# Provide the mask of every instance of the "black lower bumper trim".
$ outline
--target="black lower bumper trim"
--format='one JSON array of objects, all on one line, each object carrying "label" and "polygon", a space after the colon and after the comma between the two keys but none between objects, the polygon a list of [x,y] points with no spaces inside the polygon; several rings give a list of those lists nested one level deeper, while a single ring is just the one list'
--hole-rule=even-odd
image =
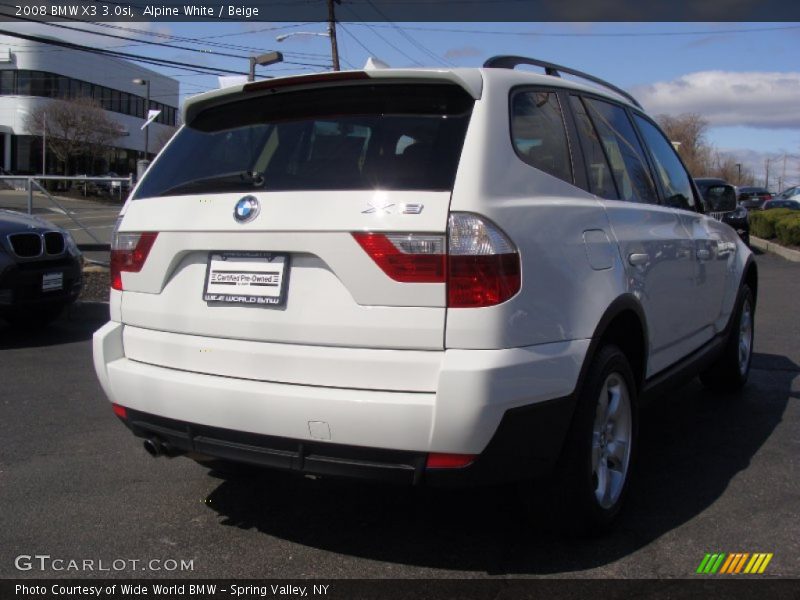
[{"label": "black lower bumper trim", "polygon": [[125,423],[136,436],[144,438],[156,437],[176,451],[199,454],[207,457],[322,476],[338,476],[406,484],[426,484],[436,486],[458,486],[501,483],[545,475],[551,471],[559,456],[571,420],[574,404],[572,396],[508,410],[486,448],[469,466],[452,469],[425,469],[428,453],[363,447],[269,436],[195,424],[128,409]]},{"label": "black lower bumper trim", "polygon": [[404,484],[418,484],[422,476],[426,457],[425,453],[359,447],[321,442],[314,442],[249,433],[189,423],[128,409],[126,423],[136,436],[145,438],[157,437],[176,450],[195,453],[214,458],[285,470],[297,471],[307,474],[368,479]]}]

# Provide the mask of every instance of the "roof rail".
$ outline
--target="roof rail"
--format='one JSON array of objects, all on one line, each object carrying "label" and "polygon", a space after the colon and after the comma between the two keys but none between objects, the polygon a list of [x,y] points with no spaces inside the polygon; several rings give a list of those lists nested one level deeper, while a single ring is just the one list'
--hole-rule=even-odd
[{"label": "roof rail", "polygon": [[577,70],[552,63],[532,58],[510,55],[502,55],[492,57],[486,60],[482,67],[489,68],[500,68],[513,69],[520,64],[536,66],[544,68],[546,74],[555,77],[561,77],[562,72],[587,80],[602,86],[620,95],[629,101],[638,108],[642,108],[638,101],[630,94],[608,82],[596,77]]}]

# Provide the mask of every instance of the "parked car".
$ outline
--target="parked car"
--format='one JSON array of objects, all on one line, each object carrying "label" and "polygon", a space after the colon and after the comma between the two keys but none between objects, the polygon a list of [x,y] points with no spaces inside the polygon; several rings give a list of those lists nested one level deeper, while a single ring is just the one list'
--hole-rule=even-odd
[{"label": "parked car", "polygon": [[777,197],[772,200],[765,202],[762,208],[765,210],[780,208],[784,208],[792,210],[800,210],[800,198],[797,197],[793,198],[783,198]]},{"label": "parked car", "polygon": [[737,191],[735,187],[719,178],[696,178],[695,182],[708,205],[709,215],[731,226],[737,233],[746,245],[750,245],[750,227],[748,210],[741,204],[737,204]]},{"label": "parked car", "polygon": [[[125,197],[130,190],[130,183],[127,181],[97,181],[93,183],[100,194]],[[118,173],[111,171],[108,172],[101,177],[117,178],[121,177]]]},{"label": "parked car", "polygon": [[7,210],[0,210],[0,317],[14,325],[23,326],[44,325],[56,318],[65,307],[76,300],[82,288],[81,255],[74,241],[68,232],[38,217]]},{"label": "parked car", "polygon": [[521,57],[494,57],[480,69],[350,71],[280,78],[226,88],[186,100],[183,126],[136,187],[112,236],[110,321],[94,334],[95,372],[115,412],[153,456],[187,453],[305,473],[434,485],[493,483],[553,474],[566,524],[578,531],[607,529],[621,509],[636,456],[640,399],[667,384],[699,373],[711,388],[734,390],[746,384],[750,368],[758,270],[749,249],[729,226],[704,214],[703,202],[668,138],[630,95],[602,81],[603,91],[568,79],[513,69],[518,64],[542,65],[549,72],[591,77],[571,69]]},{"label": "parked car", "polygon": [[748,210],[759,209],[761,208],[764,202],[772,199],[772,195],[769,191],[762,187],[756,187],[749,186],[739,188],[738,200],[740,205]]}]

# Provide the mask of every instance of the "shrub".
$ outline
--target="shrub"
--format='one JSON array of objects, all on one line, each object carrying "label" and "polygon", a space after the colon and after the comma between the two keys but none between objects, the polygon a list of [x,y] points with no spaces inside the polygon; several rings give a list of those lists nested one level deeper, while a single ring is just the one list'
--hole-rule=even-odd
[{"label": "shrub", "polygon": [[797,213],[789,209],[772,209],[765,211],[754,211],[750,213],[749,218],[752,235],[765,239],[773,239],[776,235],[775,227],[777,222],[786,216],[797,215]]},{"label": "shrub", "polygon": [[784,245],[800,246],[800,214],[796,214],[790,216],[786,216],[776,222],[775,229],[777,238],[780,243]]}]

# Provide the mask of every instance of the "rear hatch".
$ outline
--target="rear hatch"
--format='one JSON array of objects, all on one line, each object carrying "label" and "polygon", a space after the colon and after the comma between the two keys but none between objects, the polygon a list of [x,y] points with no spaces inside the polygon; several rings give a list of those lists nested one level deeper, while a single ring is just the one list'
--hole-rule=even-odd
[{"label": "rear hatch", "polygon": [[[112,276],[122,293],[121,318],[130,327],[185,335],[286,344],[359,348],[443,350],[446,296],[444,262],[450,196],[474,99],[461,87],[452,83],[382,81],[336,82],[299,90],[285,89],[237,94],[230,100],[196,112],[164,150],[135,191],[116,232]],[[375,237],[364,232],[391,234]]]}]

